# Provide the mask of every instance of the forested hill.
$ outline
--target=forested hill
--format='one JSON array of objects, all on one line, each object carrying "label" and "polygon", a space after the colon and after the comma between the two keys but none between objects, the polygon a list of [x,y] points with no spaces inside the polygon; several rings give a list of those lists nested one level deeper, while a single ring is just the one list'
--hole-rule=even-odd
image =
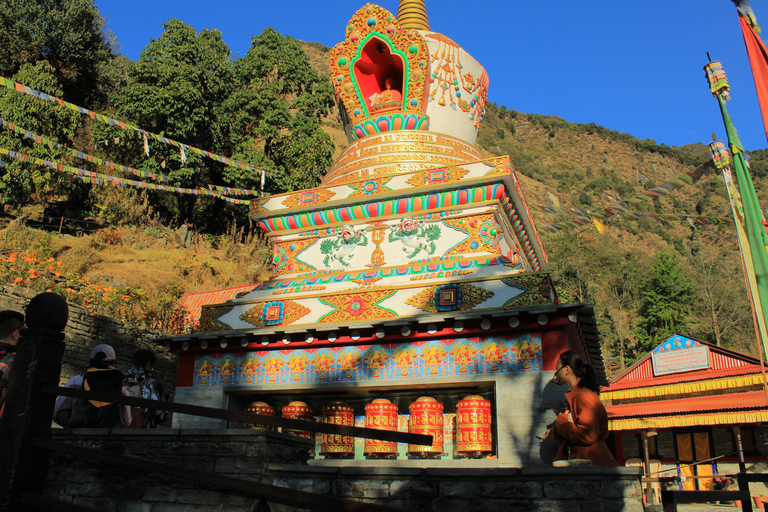
[{"label": "forested hill", "polygon": [[[98,186],[69,174],[28,160],[36,158],[138,182],[200,190],[213,185],[258,190],[263,175],[267,194],[314,186],[346,143],[333,104],[325,46],[295,40],[268,29],[256,36],[246,56],[234,59],[217,29],[198,31],[176,19],[166,22],[162,36],[150,42],[136,63],[119,55],[97,9],[88,2],[69,0],[0,3],[0,76],[161,136],[144,138],[137,130],[121,129],[92,116],[6,88],[0,88],[0,147],[22,153],[24,158],[8,158],[0,171],[3,211],[0,283],[58,291],[98,312],[173,330],[179,328],[178,300],[188,293],[252,283],[267,277],[271,253],[248,221],[246,205],[227,202],[211,195],[161,191],[141,186]],[[729,217],[722,178],[711,173],[656,200],[623,202],[687,173],[710,158],[703,143],[674,149],[599,126],[573,124],[556,117],[516,112],[513,107],[489,103],[478,143],[484,155],[510,154],[549,255],[549,265],[562,301],[594,302],[607,354],[627,364],[675,331],[751,353],[756,351],[734,232]],[[751,161],[759,194],[765,200],[768,154],[754,150]],[[241,161],[241,166],[228,166],[202,152],[181,150],[168,139]],[[601,234],[593,223],[582,224],[584,215],[553,206],[590,210],[604,229]],[[606,215],[606,208],[624,203],[625,215]],[[192,228],[194,236],[176,230],[182,225]],[[99,158],[121,165],[95,165]]]}]

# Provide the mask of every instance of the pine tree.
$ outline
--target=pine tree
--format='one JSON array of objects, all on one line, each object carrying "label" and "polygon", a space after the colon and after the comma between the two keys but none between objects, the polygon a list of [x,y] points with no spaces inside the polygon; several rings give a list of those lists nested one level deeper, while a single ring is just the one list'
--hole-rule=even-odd
[{"label": "pine tree", "polygon": [[688,328],[688,321],[695,293],[692,282],[681,267],[679,258],[675,253],[662,252],[657,255],[657,259],[651,270],[651,274],[641,288],[640,318],[637,325],[635,346],[632,346],[634,359],[638,359],[677,332],[685,334]]}]

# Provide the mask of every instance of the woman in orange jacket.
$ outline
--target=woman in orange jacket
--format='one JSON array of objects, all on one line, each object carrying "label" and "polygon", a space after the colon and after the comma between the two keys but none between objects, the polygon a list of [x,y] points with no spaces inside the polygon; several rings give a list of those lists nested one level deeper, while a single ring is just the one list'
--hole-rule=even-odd
[{"label": "woman in orange jacket", "polygon": [[595,371],[591,365],[586,364],[576,352],[568,351],[560,355],[556,365],[556,371],[553,379],[556,384],[568,386],[569,390],[565,395],[567,404],[555,420],[554,437],[561,442],[555,460],[574,459],[590,459],[595,466],[616,466],[617,462],[604,442],[608,435],[607,413],[598,396],[599,388]]}]

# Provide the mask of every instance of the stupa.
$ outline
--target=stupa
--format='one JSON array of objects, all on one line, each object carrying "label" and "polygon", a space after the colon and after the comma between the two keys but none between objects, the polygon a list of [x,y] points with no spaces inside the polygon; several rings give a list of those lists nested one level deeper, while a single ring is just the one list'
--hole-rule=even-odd
[{"label": "stupa", "polygon": [[[194,334],[160,340],[181,356],[176,401],[242,410],[255,402],[302,411],[326,421],[354,421],[362,427],[370,422],[402,430],[431,427],[443,434],[441,447],[370,446],[359,439],[353,447],[319,446],[314,463],[365,463],[382,457],[404,463],[457,464],[470,458],[488,459],[486,464],[512,466],[543,465],[539,439],[555,416],[550,409],[563,395],[549,380],[558,355],[569,348],[585,355],[606,381],[592,307],[584,304],[561,304],[546,270],[547,256],[508,156],[482,159],[475,143],[484,113],[489,80],[484,68],[453,40],[430,29],[424,0],[401,0],[397,15],[378,5],[366,4],[354,14],[344,29],[344,40],[330,50],[331,78],[349,144],[317,188],[261,198],[252,203],[251,216],[267,234],[274,251],[272,279],[242,291],[232,299],[202,306],[200,326]],[[222,427],[220,421],[181,415],[173,420],[176,427]]]}]

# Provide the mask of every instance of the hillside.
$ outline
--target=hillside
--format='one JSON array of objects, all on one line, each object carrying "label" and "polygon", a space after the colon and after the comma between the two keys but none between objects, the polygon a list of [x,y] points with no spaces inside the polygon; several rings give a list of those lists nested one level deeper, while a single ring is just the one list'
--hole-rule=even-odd
[{"label": "hillside", "polygon": [[[574,124],[557,117],[521,113],[489,102],[478,143],[483,156],[510,154],[549,256],[549,266],[562,302],[594,302],[607,356],[618,358],[617,369],[641,355],[648,345],[641,332],[650,318],[642,300],[660,254],[677,255],[685,283],[692,290],[670,327],[688,335],[752,354],[757,354],[734,230],[730,222],[718,223],[716,219],[729,216],[722,178],[711,173],[658,199],[626,206],[630,215],[598,217],[606,229],[600,234],[592,223],[557,231],[549,228],[555,223],[564,225],[576,215],[562,210],[557,216],[546,212],[545,207],[579,208],[599,214],[605,209],[686,173],[708,160],[708,150],[702,143],[673,148],[593,124]],[[146,194],[122,188],[82,187],[78,192],[93,191],[88,199],[41,194],[19,207],[6,202],[0,222],[1,245],[0,280],[4,284],[57,291],[97,312],[176,332],[181,329],[179,309],[181,299],[185,294],[258,282],[269,276],[271,253],[263,235],[253,230],[241,211],[227,210],[210,200],[202,211],[197,203],[179,201],[177,217],[168,219],[156,202],[170,203],[171,194]],[[760,199],[767,200],[768,152],[760,150],[751,152],[753,172]],[[320,126],[334,144],[334,159],[347,143],[336,114],[324,116]],[[312,43],[302,43],[313,69],[326,75],[328,48]],[[184,221],[182,206],[199,217],[212,219],[209,224]],[[44,206],[66,201],[69,209],[55,215]],[[656,214],[695,216],[684,220],[663,219]],[[169,150],[167,165],[182,165]],[[203,168],[217,178],[218,167]],[[87,145],[87,131],[78,134]],[[141,162],[144,155],[130,155]]]}]

